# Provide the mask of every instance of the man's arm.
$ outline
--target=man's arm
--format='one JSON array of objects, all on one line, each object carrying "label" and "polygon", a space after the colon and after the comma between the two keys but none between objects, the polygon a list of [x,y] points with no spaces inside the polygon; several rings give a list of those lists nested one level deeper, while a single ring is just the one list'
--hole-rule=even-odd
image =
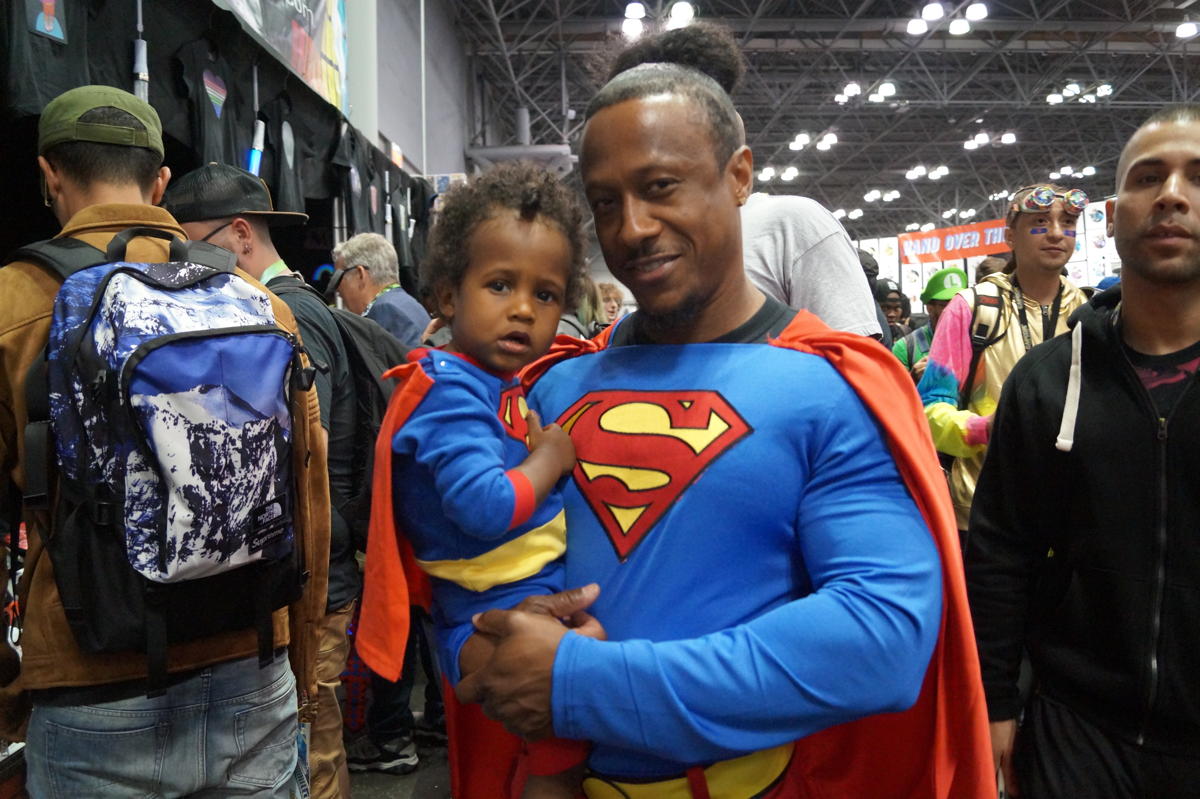
[{"label": "man's arm", "polygon": [[981,416],[969,410],[958,410],[959,396],[966,380],[972,353],[970,341],[970,327],[973,310],[961,293],[952,299],[940,318],[931,345],[926,368],[918,385],[918,389],[936,448],[941,452],[958,457],[970,457],[979,453],[988,443],[990,417]]},{"label": "man's arm", "polygon": [[816,456],[798,518],[797,553],[812,583],[812,592],[745,624],[694,639],[654,643],[646,641],[601,642],[564,634],[530,615],[492,611],[479,618],[479,628],[502,638],[489,665],[460,684],[460,696],[469,701],[484,700],[485,709],[521,734],[536,735],[553,733],[651,753],[686,762],[721,759],[739,753],[777,745],[861,716],[907,708],[917,696],[938,633],[941,607],[941,567],[932,539],[903,484],[872,420],[855,400],[853,409],[826,424],[839,429]]}]

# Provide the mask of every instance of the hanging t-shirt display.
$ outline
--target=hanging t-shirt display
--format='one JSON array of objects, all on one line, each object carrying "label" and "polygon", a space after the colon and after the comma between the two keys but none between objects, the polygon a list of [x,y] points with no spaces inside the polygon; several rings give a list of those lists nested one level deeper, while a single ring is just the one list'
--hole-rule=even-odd
[{"label": "hanging t-shirt display", "polygon": [[409,205],[412,228],[411,243],[412,253],[418,269],[423,261],[427,250],[427,238],[432,219],[433,203],[437,193],[427,179],[417,177],[411,179],[409,194]]},{"label": "hanging t-shirt display", "polygon": [[402,286],[409,294],[416,296],[417,277],[416,266],[411,247],[410,234],[411,221],[409,216],[408,197],[410,178],[406,173],[393,165],[389,165],[387,170],[388,178],[389,198],[392,214],[392,240],[398,256],[399,280]]},{"label": "hanging t-shirt display", "polygon": [[370,231],[380,234],[385,234],[388,198],[385,176],[388,161],[382,152],[377,148],[368,146],[366,150],[369,155],[369,160],[371,167],[368,177],[367,184],[368,203],[370,212]]},{"label": "hanging t-shirt display", "polygon": [[[346,210],[346,218],[349,236],[364,232],[382,232],[382,221],[377,231],[375,225],[375,215],[382,219],[381,177],[374,183],[377,178],[369,143],[357,130],[346,124],[332,163],[343,168],[343,194]],[[373,184],[375,191],[377,212],[373,213],[371,199]]]},{"label": "hanging t-shirt display", "polygon": [[302,142],[307,140],[306,131],[298,123],[294,128],[291,97],[283,91],[274,100],[260,107],[259,116],[266,122],[266,139],[261,171],[261,175],[270,189],[276,211],[305,212],[301,163],[303,159]]},{"label": "hanging t-shirt display", "polygon": [[244,168],[245,164],[239,146],[238,116],[234,94],[236,90],[229,66],[206,39],[200,39],[184,45],[176,53],[175,57],[181,68],[182,79],[187,93],[192,136],[192,149],[199,155],[201,164],[216,162]]},{"label": "hanging t-shirt display", "polygon": [[57,0],[53,2],[38,0],[9,0],[0,18],[5,66],[4,97],[0,98],[0,106],[22,115],[37,115],[51,99],[72,88],[91,83],[88,61],[87,32],[88,13],[82,0]]}]

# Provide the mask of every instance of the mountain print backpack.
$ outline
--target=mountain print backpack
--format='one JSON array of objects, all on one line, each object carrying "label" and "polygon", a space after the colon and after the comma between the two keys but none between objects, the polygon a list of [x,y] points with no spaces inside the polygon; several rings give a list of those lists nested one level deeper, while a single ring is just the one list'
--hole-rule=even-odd
[{"label": "mountain print backpack", "polygon": [[[313,371],[302,366],[297,338],[276,326],[269,295],[235,273],[231,253],[203,243],[184,243],[155,228],[133,228],[116,236],[105,254],[76,239],[55,239],[18,250],[15,257],[37,263],[64,278],[54,304],[45,361],[36,363],[26,383],[31,417],[25,440],[31,453],[40,446],[37,425],[47,425],[52,435],[59,479],[52,532],[45,541],[66,614],[80,648],[89,652],[146,651],[151,692],[165,685],[167,646],[225,631],[256,628],[261,662],[273,657],[272,611],[299,598],[304,577],[292,523],[293,502],[291,392],[311,387]],[[137,235],[171,238],[170,263],[131,263],[123,261],[127,242]]]}]

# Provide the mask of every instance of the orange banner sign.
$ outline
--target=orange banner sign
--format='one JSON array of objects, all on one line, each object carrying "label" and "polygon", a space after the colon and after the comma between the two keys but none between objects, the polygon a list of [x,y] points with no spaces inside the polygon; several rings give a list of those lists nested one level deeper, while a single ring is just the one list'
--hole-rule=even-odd
[{"label": "orange banner sign", "polygon": [[1002,218],[971,224],[937,229],[923,233],[903,233],[898,236],[901,262],[908,264],[924,262],[939,262],[995,253],[1006,252],[1009,248],[1005,241],[1005,222]]}]

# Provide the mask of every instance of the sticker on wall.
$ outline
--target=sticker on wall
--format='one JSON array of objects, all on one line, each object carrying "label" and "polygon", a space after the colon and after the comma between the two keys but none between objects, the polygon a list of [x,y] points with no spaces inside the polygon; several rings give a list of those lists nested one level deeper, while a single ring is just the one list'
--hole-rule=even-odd
[{"label": "sticker on wall", "polygon": [[61,13],[56,0],[26,0],[25,5],[29,28],[33,33],[63,44],[67,44],[67,37]]}]

